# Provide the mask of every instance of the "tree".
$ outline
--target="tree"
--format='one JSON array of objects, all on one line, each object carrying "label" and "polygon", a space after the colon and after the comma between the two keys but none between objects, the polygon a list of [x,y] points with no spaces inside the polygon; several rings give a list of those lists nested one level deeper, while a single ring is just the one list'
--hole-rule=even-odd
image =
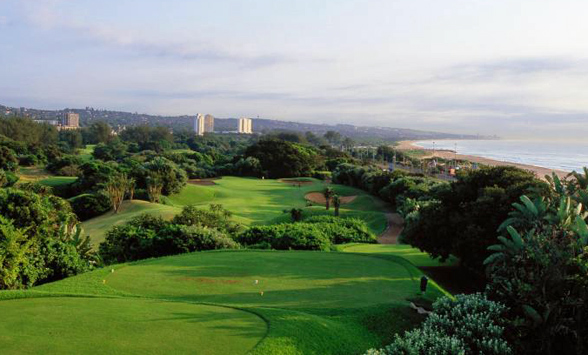
[{"label": "tree", "polygon": [[335,194],[334,190],[332,188],[328,187],[323,191],[323,195],[325,199],[326,206],[326,210],[329,210],[330,208],[330,204],[331,200]]},{"label": "tree", "polygon": [[74,150],[83,147],[83,140],[82,135],[79,130],[63,130],[59,132],[59,141],[65,143],[70,151],[74,151]]},{"label": "tree", "polygon": [[339,144],[341,141],[341,134],[335,131],[327,131],[324,135],[323,137],[330,143],[333,144]]},{"label": "tree", "polygon": [[115,214],[118,213],[130,185],[129,180],[126,174],[122,173],[111,176],[109,180],[105,186],[105,190],[110,199],[113,209]]},{"label": "tree", "polygon": [[89,127],[82,129],[82,133],[84,144],[95,144],[108,142],[112,136],[112,129],[106,122],[101,121],[92,123]]},{"label": "tree", "polygon": [[348,137],[345,137],[342,142],[343,147],[345,147],[345,149],[349,150],[355,146],[355,141],[352,139]]},{"label": "tree", "polygon": [[335,194],[333,197],[333,204],[335,211],[335,216],[339,216],[339,209],[341,204],[341,200],[339,196],[340,195]]},{"label": "tree", "polygon": [[404,241],[429,253],[434,257],[445,259],[452,255],[458,257],[461,263],[482,275],[484,274],[483,260],[490,255],[487,247],[495,243],[497,229],[508,216],[514,202],[518,201],[521,195],[534,191],[538,192],[546,190],[546,184],[536,178],[533,173],[512,167],[503,166],[487,168],[461,173],[454,182],[448,185],[443,185],[431,191],[430,202],[423,206],[408,219],[403,233]]},{"label": "tree", "polygon": [[318,154],[314,148],[273,138],[263,139],[248,147],[244,156],[256,158],[259,162],[263,171],[267,172],[268,177],[273,178],[291,177],[310,176],[317,163]]},{"label": "tree", "polygon": [[163,188],[163,180],[159,174],[155,173],[151,173],[146,179],[146,184],[148,196],[150,201],[154,203],[159,203]]},{"label": "tree", "polygon": [[518,203],[513,204],[514,209],[499,229],[498,243],[487,248],[494,253],[485,260],[490,282],[486,290],[490,297],[506,304],[510,310],[507,315],[510,322],[509,335],[519,350],[534,354],[584,354],[588,349],[588,326],[585,321],[588,317],[588,228],[586,221],[588,214],[582,201],[588,192],[583,175],[563,182],[555,175],[550,180],[550,191],[543,196],[532,199],[523,195]]}]

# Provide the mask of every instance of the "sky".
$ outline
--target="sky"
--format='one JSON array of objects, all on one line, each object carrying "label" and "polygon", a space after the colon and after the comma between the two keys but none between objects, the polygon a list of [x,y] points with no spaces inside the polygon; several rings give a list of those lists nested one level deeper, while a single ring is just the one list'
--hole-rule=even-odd
[{"label": "sky", "polygon": [[312,123],[349,124],[406,128],[518,138],[583,139],[588,133],[588,0],[353,0],[156,0],[0,0],[0,104],[49,109],[92,107],[162,115],[193,115],[200,112],[222,117],[259,117]]}]

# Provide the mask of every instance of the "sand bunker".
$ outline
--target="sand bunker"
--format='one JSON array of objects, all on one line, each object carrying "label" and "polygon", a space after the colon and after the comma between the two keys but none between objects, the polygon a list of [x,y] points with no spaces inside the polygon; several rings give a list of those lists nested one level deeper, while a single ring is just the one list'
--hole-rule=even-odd
[{"label": "sand bunker", "polygon": [[[326,200],[322,192],[312,192],[305,195],[305,199],[311,202],[319,204],[326,204]],[[351,195],[353,196],[340,196],[341,204],[346,204],[352,202],[358,196],[354,195]],[[332,204],[332,200],[331,198],[331,202]]]},{"label": "sand bunker", "polygon": [[218,180],[215,178],[211,178],[207,179],[196,179],[188,180],[188,183],[196,185],[211,186],[217,184],[212,180]]}]

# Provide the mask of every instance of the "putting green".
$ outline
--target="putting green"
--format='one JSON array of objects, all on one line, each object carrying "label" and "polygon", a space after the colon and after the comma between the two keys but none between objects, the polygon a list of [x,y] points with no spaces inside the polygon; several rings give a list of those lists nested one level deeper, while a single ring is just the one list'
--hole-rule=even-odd
[{"label": "putting green", "polygon": [[252,313],[231,308],[141,299],[70,298],[37,298],[0,301],[0,346],[2,354],[45,353],[65,354],[70,353],[104,354],[137,353],[148,354],[157,353],[244,354],[256,346],[267,332],[267,325],[261,318]]},{"label": "putting green", "polygon": [[405,265],[382,258],[346,253],[242,251],[230,252],[226,251],[189,254],[140,262],[123,267],[105,276],[106,284],[111,288],[133,294],[147,295],[151,297],[217,303],[247,307],[256,306],[296,309],[323,309],[367,307],[413,296],[418,290],[418,285]]}]

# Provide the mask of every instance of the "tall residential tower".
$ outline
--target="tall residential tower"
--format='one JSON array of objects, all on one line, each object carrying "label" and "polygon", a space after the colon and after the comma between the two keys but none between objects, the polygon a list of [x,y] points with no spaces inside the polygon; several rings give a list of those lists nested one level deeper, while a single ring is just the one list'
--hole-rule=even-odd
[{"label": "tall residential tower", "polygon": [[248,118],[240,118],[239,121],[238,132],[242,134],[251,134],[253,133],[252,128],[252,120]]},{"label": "tall residential tower", "polygon": [[205,118],[203,114],[198,113],[194,118],[193,121],[193,126],[194,132],[201,136],[204,134],[205,130]]}]

